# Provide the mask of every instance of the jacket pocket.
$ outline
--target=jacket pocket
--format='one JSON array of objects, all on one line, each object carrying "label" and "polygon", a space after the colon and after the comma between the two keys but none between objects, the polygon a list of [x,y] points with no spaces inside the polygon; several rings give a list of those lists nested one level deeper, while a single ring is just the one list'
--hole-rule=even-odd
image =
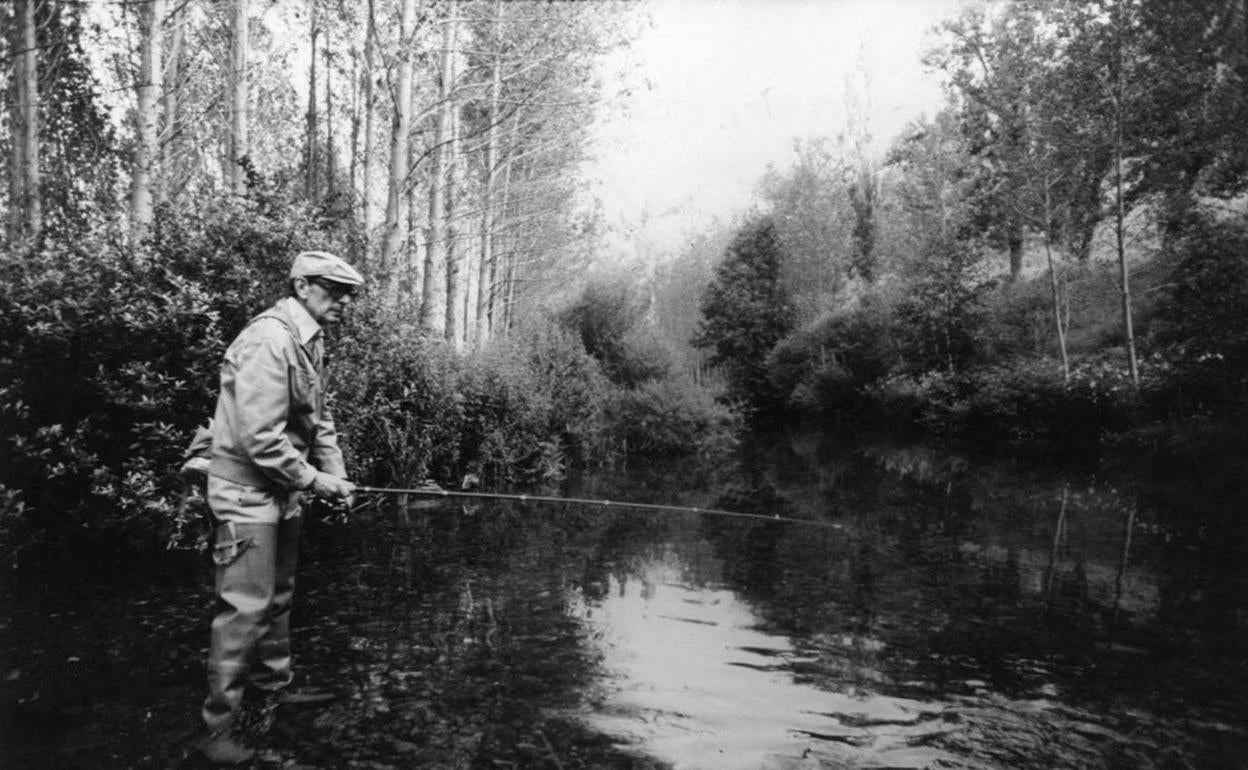
[{"label": "jacket pocket", "polygon": [[293,366],[289,373],[291,408],[293,412],[304,414],[312,412],[316,409],[319,388],[315,374]]}]

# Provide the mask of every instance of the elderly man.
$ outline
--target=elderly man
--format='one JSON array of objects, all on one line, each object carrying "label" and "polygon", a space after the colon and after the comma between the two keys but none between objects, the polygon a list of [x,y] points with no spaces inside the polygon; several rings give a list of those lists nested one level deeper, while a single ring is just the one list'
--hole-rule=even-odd
[{"label": "elderly man", "polygon": [[346,474],[334,424],[327,406],[322,325],[338,321],[364,277],[341,258],[327,252],[307,251],[295,256],[289,274],[289,295],[250,321],[226,351],[221,369],[220,390],[212,426],[212,454],[208,465],[207,500],[217,523],[214,554],[218,613],[212,623],[208,665],[208,694],[202,710],[209,733],[199,750],[215,764],[243,764],[256,754],[233,737],[245,689],[249,686],[268,701],[292,681],[289,624],[300,524],[300,501],[306,492],[348,505],[354,489]]}]

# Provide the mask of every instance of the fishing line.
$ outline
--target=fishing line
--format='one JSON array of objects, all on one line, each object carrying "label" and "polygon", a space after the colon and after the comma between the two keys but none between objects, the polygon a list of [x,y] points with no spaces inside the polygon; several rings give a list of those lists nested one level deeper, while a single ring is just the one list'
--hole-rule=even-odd
[{"label": "fishing line", "polygon": [[696,507],[643,503],[605,499],[575,498],[570,497],[445,490],[430,488],[402,488],[355,486],[355,493],[389,494],[397,495],[401,494],[431,497],[488,499],[493,500],[511,500],[525,502],[539,502],[566,503],[659,511],[673,511],[774,522],[781,522],[808,525],[831,529],[842,529],[842,524],[801,519],[791,517]]}]

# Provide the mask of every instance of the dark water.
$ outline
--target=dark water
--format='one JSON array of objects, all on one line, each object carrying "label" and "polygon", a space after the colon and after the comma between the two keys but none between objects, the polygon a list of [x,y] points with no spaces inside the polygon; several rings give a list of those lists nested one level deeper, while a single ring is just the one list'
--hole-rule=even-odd
[{"label": "dark water", "polygon": [[[1058,471],[1012,462],[975,462],[930,449],[882,447],[835,451],[799,439],[734,467],[667,467],[581,480],[563,493],[747,510],[834,523],[836,528],[556,504],[489,503],[419,509],[392,499],[356,514],[351,524],[310,519],[295,630],[297,680],[339,694],[328,707],[284,707],[265,739],[269,765],[294,768],[632,768],[1248,768],[1248,488],[1241,459]],[[186,751],[196,728],[210,601],[206,568],[201,561],[172,580],[125,586],[108,582],[20,592],[2,619],[0,767],[194,767]]]}]

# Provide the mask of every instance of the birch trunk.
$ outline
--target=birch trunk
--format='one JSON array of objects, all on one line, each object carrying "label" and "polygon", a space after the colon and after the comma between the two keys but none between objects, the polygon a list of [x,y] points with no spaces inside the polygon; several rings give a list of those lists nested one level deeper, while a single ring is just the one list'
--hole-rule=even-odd
[{"label": "birch trunk", "polygon": [[462,180],[462,166],[460,132],[460,119],[457,106],[453,106],[451,112],[451,139],[448,152],[450,165],[447,177],[446,209],[447,229],[447,293],[446,338],[458,352],[463,350],[465,341],[464,309],[466,302],[466,285],[463,268],[464,255],[463,240],[465,236],[459,222],[458,206]]},{"label": "birch trunk", "polygon": [[37,239],[42,225],[40,165],[38,68],[36,24],[34,10],[35,0],[16,0],[15,17],[17,23],[13,31],[14,69],[14,98],[11,106],[12,138],[10,177],[10,204],[9,233],[11,242],[16,242],[28,237]]},{"label": "birch trunk", "polygon": [[380,265],[383,293],[393,304],[397,299],[397,278],[394,274],[395,268],[407,246],[407,218],[409,213],[407,177],[409,172],[410,157],[411,104],[413,72],[412,52],[415,12],[415,0],[403,0],[400,21],[399,61],[395,99],[395,115],[392,128],[390,166],[384,242]]},{"label": "birch trunk", "polygon": [[364,249],[367,261],[369,255],[373,229],[375,225],[375,216],[372,196],[370,192],[372,185],[374,156],[375,152],[374,141],[375,128],[373,124],[375,110],[374,71],[374,63],[375,55],[374,0],[367,0],[367,18],[365,22],[364,69],[363,127],[364,137],[361,192],[362,198]]},{"label": "birch trunk", "polygon": [[184,9],[179,8],[168,17],[172,28],[172,36],[168,53],[165,57],[165,66],[162,93],[164,126],[160,137],[160,166],[161,172],[156,189],[158,203],[167,203],[172,196],[172,191],[180,185],[175,181],[176,157],[174,150],[176,137],[180,127],[180,94],[186,21]]},{"label": "birch trunk", "polygon": [[317,176],[319,165],[317,134],[317,99],[316,95],[317,67],[317,38],[319,33],[316,0],[309,0],[310,36],[310,45],[311,49],[309,77],[308,100],[306,119],[305,196],[310,201],[316,201],[319,193],[319,184]]},{"label": "birch trunk", "polygon": [[455,1],[448,6],[448,16],[443,31],[442,72],[439,95],[440,99],[430,178],[429,213],[429,235],[426,248],[424,278],[420,318],[421,327],[439,337],[445,338],[448,299],[447,292],[447,222],[446,217],[447,195],[446,184],[453,127],[453,107],[452,92],[454,29]]},{"label": "birch trunk", "polygon": [[[500,50],[493,59],[487,134],[484,150],[481,234],[477,284],[475,341],[478,348],[485,346],[491,334],[490,321],[490,309],[493,297],[495,196],[495,186],[497,179],[499,133],[497,125],[499,118],[502,81],[502,55]],[[495,7],[495,29],[496,39],[501,39],[503,12],[502,0],[497,0]]]},{"label": "birch trunk", "polygon": [[1069,384],[1070,378],[1070,370],[1066,336],[1066,328],[1061,311],[1061,291],[1052,252],[1052,214],[1051,187],[1046,179],[1044,194],[1045,250],[1050,282],[1052,305],[1062,364],[1064,383]]},{"label": "birch trunk", "polygon": [[1115,99],[1114,115],[1115,203],[1115,225],[1116,245],[1119,270],[1123,327],[1128,356],[1129,373],[1135,388],[1139,389],[1139,371],[1133,327],[1129,271],[1125,250],[1125,200],[1123,165],[1124,143],[1123,131],[1125,95],[1123,40],[1125,20],[1123,16],[1123,0],[1119,0],[1117,7],[1118,24],[1116,48]]},{"label": "birch trunk", "polygon": [[332,79],[331,56],[329,41],[329,33],[326,32],[324,44],[325,68],[325,95],[326,99],[325,110],[326,135],[325,150],[325,197],[332,201],[335,191],[335,185],[334,174],[335,170],[334,139],[332,124],[333,105],[332,94]]},{"label": "birch trunk", "polygon": [[159,102],[160,87],[163,81],[162,51],[163,37],[162,25],[165,14],[165,0],[150,0],[143,12],[141,51],[141,63],[137,86],[136,134],[137,138],[132,170],[130,205],[132,238],[143,238],[149,231],[153,217],[153,171],[158,152]]},{"label": "birch trunk", "polygon": [[246,192],[246,177],[244,163],[249,153],[248,92],[249,26],[249,0],[234,0],[234,28],[231,63],[232,73],[231,101],[230,170],[230,189],[236,196],[244,196]]}]

